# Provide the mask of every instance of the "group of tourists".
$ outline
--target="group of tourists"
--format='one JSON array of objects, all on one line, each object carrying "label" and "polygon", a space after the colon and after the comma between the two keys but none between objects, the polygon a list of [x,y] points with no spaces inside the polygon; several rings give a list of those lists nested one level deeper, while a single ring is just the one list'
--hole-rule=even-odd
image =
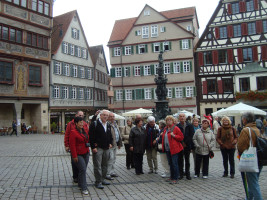
[{"label": "group of tourists", "polygon": [[[89,148],[91,146],[93,162],[95,181],[95,188],[102,189],[111,183],[105,180],[112,180],[119,175],[114,171],[117,149],[121,148],[123,143],[126,151],[126,168],[129,170],[134,167],[136,176],[144,174],[143,165],[143,159],[145,152],[149,169],[148,174],[158,173],[158,165],[157,154],[160,153],[160,158],[164,171],[161,176],[167,180],[170,184],[176,184],[185,177],[187,180],[191,180],[190,169],[190,154],[192,153],[194,160],[194,178],[199,178],[201,173],[203,179],[207,179],[209,175],[209,161],[214,155],[213,150],[216,145],[216,140],[222,154],[224,171],[222,177],[235,178],[235,164],[234,160],[236,145],[240,155],[249,147],[249,136],[246,127],[251,127],[259,136],[260,133],[256,126],[256,124],[253,114],[245,114],[242,118],[244,126],[243,130],[238,135],[235,128],[231,124],[231,120],[226,116],[221,119],[215,118],[212,129],[210,120],[206,118],[200,123],[198,117],[187,121],[185,114],[181,113],[178,118],[179,122],[171,115],[167,116],[165,120],[160,120],[157,126],[154,116],[148,116],[146,125],[140,114],[136,116],[134,122],[128,117],[126,125],[120,130],[116,122],[114,113],[105,110],[97,112],[92,119],[90,126],[83,121],[84,115],[82,111],[78,111],[75,117],[67,126],[65,136],[65,149],[71,153],[71,160],[73,172],[73,182],[77,183],[84,195],[88,194],[86,179],[86,170],[89,159]],[[252,173],[247,173],[249,193],[255,199],[260,199],[261,195],[258,181],[259,173]],[[255,146],[255,137],[252,137]],[[228,161],[230,166],[230,170],[228,170]],[[98,114],[101,116],[97,119]]]}]

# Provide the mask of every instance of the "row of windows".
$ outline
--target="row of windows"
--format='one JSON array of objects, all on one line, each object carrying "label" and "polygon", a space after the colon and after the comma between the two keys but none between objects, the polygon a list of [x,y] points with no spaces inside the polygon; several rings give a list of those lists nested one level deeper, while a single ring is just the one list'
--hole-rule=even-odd
[{"label": "row of windows", "polygon": [[[250,78],[239,78],[239,86],[240,92],[247,92],[251,90],[250,83]],[[256,82],[258,92],[259,91],[266,90],[267,88],[267,76],[263,77],[256,77]]]},{"label": "row of windows", "polygon": [[[158,37],[159,34],[159,28],[160,30],[161,33],[166,32],[166,27],[162,26],[160,26],[160,28],[157,26],[159,25],[151,25],[150,27],[148,26],[143,26],[141,30],[139,30],[135,31],[135,35],[137,36],[141,36],[142,34],[142,38],[149,38],[149,35],[151,35],[151,38],[156,37]],[[151,34],[148,33],[150,32]]]},{"label": "row of windows", "polygon": [[[13,84],[13,75],[14,73],[13,68],[13,64],[10,62],[8,62],[0,61],[0,82],[2,83]],[[40,86],[42,85],[41,72],[41,66],[35,66],[29,65],[28,76],[28,85],[33,85]]]},{"label": "row of windows", "polygon": [[61,86],[55,85],[53,86],[52,95],[53,99],[70,99],[89,100],[93,100],[93,91],[95,94],[95,100],[101,101],[105,101],[107,98],[107,92],[103,90],[90,88],[77,87],[69,86]]},{"label": "row of windows", "polygon": [[[118,90],[114,90],[115,94],[114,96],[116,101],[127,100],[142,100],[157,99],[156,90],[155,88],[146,88],[142,89],[132,89]],[[190,98],[196,96],[196,91],[195,87],[191,86],[188,86],[184,87],[179,87],[171,88],[167,88],[167,98]]]},{"label": "row of windows", "polygon": [[[247,35],[252,35],[264,33],[267,33],[267,20],[263,20],[265,21],[259,21],[247,23],[238,24],[234,25],[223,26],[218,28],[217,26],[215,29],[215,35],[216,39],[223,39],[235,37],[239,37]],[[210,35],[209,37],[211,37]]]},{"label": "row of windows", "polygon": [[107,74],[106,74],[100,71],[96,70],[95,71],[95,81],[105,84],[108,84],[108,79]]},{"label": "row of windows", "polygon": [[79,46],[77,46],[73,44],[68,43],[63,41],[62,44],[62,53],[67,54],[81,58],[86,59],[88,59],[88,53],[87,49]]},{"label": "row of windows", "polygon": [[[4,25],[0,24],[0,39],[5,40],[12,42],[18,43],[22,43],[23,34],[22,30]],[[48,49],[48,37],[43,36],[35,33],[27,32],[27,38],[26,43],[27,45],[35,47],[44,49]]]},{"label": "row of windows", "polygon": [[[31,9],[38,12],[43,14],[48,15],[50,14],[50,5],[47,3],[41,0],[31,0]],[[28,4],[27,0],[7,0],[5,1],[11,2],[15,4],[26,8],[28,7],[27,4]]]},{"label": "row of windows", "polygon": [[258,10],[258,5],[259,7],[258,0],[248,0],[246,1],[242,1],[231,3],[228,4],[228,8],[227,10],[229,14],[238,14],[244,12],[250,12],[256,10]]},{"label": "row of windows", "polygon": [[[132,76],[142,76],[157,75],[158,73],[158,64],[153,64],[151,65],[144,65],[128,67],[116,67],[111,69],[111,77],[130,77],[131,75],[131,67],[132,69]],[[164,74],[183,73],[192,72],[192,61],[178,61],[176,62],[164,63]]]},{"label": "row of windows", "polygon": [[[161,51],[170,51],[172,48],[172,44],[170,41],[167,41],[163,42],[159,42],[153,43],[151,44],[151,48],[152,52],[157,53]],[[112,56],[121,56],[121,52],[122,54],[123,55],[133,55],[134,53],[134,46],[125,46],[123,47],[116,47],[112,49]],[[135,50],[136,48],[136,54],[143,54],[148,52],[148,44],[138,44],[140,45],[136,45]],[[183,39],[185,40],[180,40],[180,49],[183,50],[190,49],[191,47],[191,40],[187,39]]]}]

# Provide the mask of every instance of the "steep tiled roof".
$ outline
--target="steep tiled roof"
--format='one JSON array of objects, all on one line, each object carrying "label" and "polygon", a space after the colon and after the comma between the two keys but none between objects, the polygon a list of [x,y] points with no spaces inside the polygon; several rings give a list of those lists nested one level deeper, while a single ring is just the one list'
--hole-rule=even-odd
[{"label": "steep tiled roof", "polygon": [[75,14],[77,14],[77,11],[75,10],[64,14],[57,16],[53,18],[53,26],[51,38],[51,53],[54,54],[56,53],[61,43],[72,20]]},{"label": "steep tiled roof", "polygon": [[[134,24],[137,19],[137,17],[133,18],[126,19],[116,20],[110,37],[108,44],[111,45],[118,42],[118,41],[122,41],[127,35],[132,28]],[[160,12],[159,13],[166,17],[168,19],[175,21],[179,20],[192,19],[192,18],[196,13],[196,8],[194,7],[187,7],[189,8],[185,8],[172,10]]]}]

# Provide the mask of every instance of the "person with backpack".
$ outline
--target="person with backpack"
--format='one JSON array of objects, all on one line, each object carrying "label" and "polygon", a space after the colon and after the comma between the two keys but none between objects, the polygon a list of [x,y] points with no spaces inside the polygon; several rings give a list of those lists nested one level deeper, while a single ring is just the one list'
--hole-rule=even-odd
[{"label": "person with backpack", "polygon": [[228,177],[228,161],[229,159],[230,169],[230,177],[233,178],[234,178],[235,170],[235,163],[234,158],[237,140],[238,136],[237,138],[236,130],[231,124],[231,119],[230,121],[229,117],[226,116],[222,118],[222,126],[218,128],[217,136],[216,140],[220,146],[220,148],[223,160],[224,172],[224,173],[222,177]]},{"label": "person with backpack", "polygon": [[[256,147],[257,145],[257,139],[260,135],[260,131],[259,130],[256,126],[255,117],[253,113],[246,113],[242,115],[242,121],[244,125],[244,127],[240,134],[239,139],[238,137],[237,147],[239,155],[240,156],[241,156],[243,152],[249,148],[250,144],[250,140],[249,129],[251,130],[251,137],[253,146]],[[259,162],[259,172],[245,172],[246,176],[247,181],[248,193],[249,197],[247,199],[251,200],[255,199],[256,200],[261,200],[263,199],[261,193],[259,182],[259,177],[263,167]],[[240,172],[243,173],[244,175],[244,172]],[[246,187],[246,185],[243,186]]]}]

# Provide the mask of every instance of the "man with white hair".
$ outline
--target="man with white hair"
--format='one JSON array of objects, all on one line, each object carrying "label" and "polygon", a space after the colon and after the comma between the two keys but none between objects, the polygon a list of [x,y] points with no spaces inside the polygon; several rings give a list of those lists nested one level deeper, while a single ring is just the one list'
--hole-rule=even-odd
[{"label": "man with white hair", "polygon": [[[148,173],[150,174],[154,172],[155,174],[157,174],[158,166],[157,160],[157,156],[156,139],[159,132],[159,128],[158,127],[155,123],[155,119],[153,116],[149,116],[147,119],[147,123],[148,122],[145,126],[146,140],[146,150],[147,160],[150,170]],[[153,165],[152,163],[153,161]],[[153,167],[154,164],[154,168]],[[154,171],[152,170],[154,169]]]},{"label": "man with white hair", "polygon": [[113,140],[112,143],[112,148],[110,148],[110,157],[108,163],[108,167],[106,179],[111,180],[113,180],[112,176],[113,177],[118,177],[118,175],[114,172],[116,159],[117,148],[120,149],[122,145],[122,141],[120,131],[118,126],[115,120],[115,114],[111,112],[109,113],[109,117],[108,119],[111,126],[111,131]]},{"label": "man with white hair", "polygon": [[95,121],[96,122],[91,123],[89,131],[90,139],[90,143],[93,154],[93,160],[95,180],[95,184],[96,188],[101,189],[105,188],[102,186],[111,184],[109,183],[104,180],[107,174],[108,158],[109,160],[110,152],[110,148],[112,148],[112,140],[113,140],[111,132],[111,126],[108,122],[109,112],[108,110],[102,110],[100,113],[100,118]]}]

